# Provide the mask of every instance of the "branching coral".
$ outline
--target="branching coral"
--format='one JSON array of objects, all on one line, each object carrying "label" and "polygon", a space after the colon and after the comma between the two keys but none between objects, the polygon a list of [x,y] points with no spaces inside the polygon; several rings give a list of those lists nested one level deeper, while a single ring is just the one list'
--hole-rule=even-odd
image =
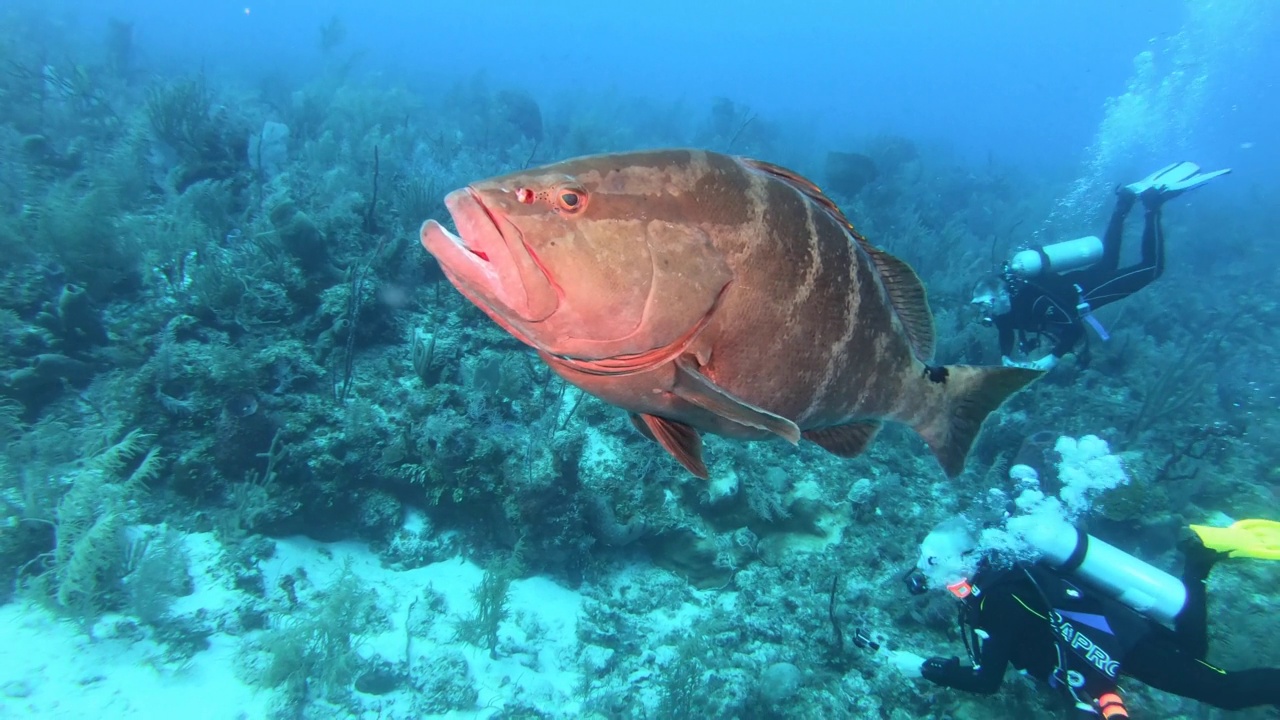
[{"label": "branching coral", "polygon": [[225,180],[245,171],[243,178],[247,184],[249,132],[244,121],[231,115],[223,106],[215,107],[212,95],[202,74],[190,79],[154,86],[147,92],[146,113],[153,134],[179,158],[170,178],[174,191],[182,192],[197,182],[208,180]]},{"label": "branching coral", "polygon": [[363,583],[348,564],[338,578],[327,588],[318,594],[307,612],[282,615],[281,621],[261,638],[261,647],[270,658],[261,679],[269,687],[284,685],[301,703],[312,690],[325,698],[339,698],[348,692],[361,663],[358,650],[363,634],[374,627],[374,615],[377,610],[377,595]]},{"label": "branching coral", "polygon": [[154,86],[147,92],[146,111],[151,127],[158,138],[184,157],[201,158],[213,153],[219,137],[211,116],[212,100],[205,78],[202,74],[193,78]]},{"label": "branching coral", "polygon": [[1199,380],[1207,374],[1217,350],[1225,339],[1223,332],[1211,332],[1182,347],[1181,352],[1171,352],[1165,355],[1162,366],[1149,368],[1148,380],[1137,412],[1129,422],[1126,433],[1130,441],[1134,440],[1143,432],[1162,420],[1174,416],[1203,395],[1204,385]]},{"label": "branching coral", "polygon": [[163,460],[157,448],[150,446],[152,437],[135,430],[111,446],[77,463],[61,476],[45,480],[69,486],[57,506],[52,522],[56,544],[52,552],[33,561],[47,563],[47,569],[32,579],[32,585],[48,598],[56,608],[84,622],[90,622],[103,612],[120,604],[121,580],[130,569],[126,561],[126,545],[123,530],[133,511],[133,501],[160,472]]},{"label": "branching coral", "polygon": [[521,558],[522,548],[518,545],[514,552],[506,559],[485,570],[482,580],[472,591],[475,607],[470,614],[459,619],[457,626],[457,636],[464,642],[487,649],[491,657],[497,658],[498,633],[500,625],[509,615],[508,603],[510,584],[523,570]]}]

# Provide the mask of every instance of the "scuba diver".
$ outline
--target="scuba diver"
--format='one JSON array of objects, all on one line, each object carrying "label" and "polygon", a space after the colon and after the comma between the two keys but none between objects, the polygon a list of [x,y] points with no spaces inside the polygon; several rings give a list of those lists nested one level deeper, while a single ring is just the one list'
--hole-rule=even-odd
[{"label": "scuba diver", "polygon": [[[958,658],[932,657],[920,665],[921,676],[937,684],[970,692],[989,694],[997,692],[1009,663],[1060,692],[1074,705],[1077,717],[1128,718],[1118,685],[1121,676],[1131,677],[1157,689],[1231,710],[1269,704],[1280,708],[1280,667],[1225,671],[1207,662],[1206,581],[1216,561],[1229,557],[1280,559],[1280,522],[1244,519],[1227,529],[1194,525],[1179,546],[1186,564],[1180,580],[1064,522],[1043,524],[1026,538],[1042,555],[1037,562],[1014,561],[1001,564],[994,554],[985,555],[972,578],[948,583],[947,588],[961,601],[960,624],[972,665],[962,665]],[[920,576],[908,585],[917,593],[928,583]],[[922,568],[936,558],[922,558]]]},{"label": "scuba diver", "polygon": [[[1103,239],[1088,236],[1018,253],[1003,266],[1001,273],[982,280],[975,288],[971,304],[981,312],[983,325],[995,325],[999,332],[999,343],[1003,365],[1049,370],[1085,336],[1084,324],[1088,323],[1104,342],[1110,337],[1091,311],[1137,292],[1161,276],[1164,269],[1164,234],[1161,222],[1161,204],[1228,172],[1230,168],[1203,174],[1195,163],[1179,162],[1166,167],[1137,182],[1116,188],[1118,198]],[[1119,268],[1122,231],[1127,214],[1139,198],[1146,209],[1140,261],[1131,267]],[[1040,334],[1051,336],[1055,342],[1051,352],[1037,360],[1026,362],[1013,361],[1015,334],[1023,354],[1038,347]]]}]

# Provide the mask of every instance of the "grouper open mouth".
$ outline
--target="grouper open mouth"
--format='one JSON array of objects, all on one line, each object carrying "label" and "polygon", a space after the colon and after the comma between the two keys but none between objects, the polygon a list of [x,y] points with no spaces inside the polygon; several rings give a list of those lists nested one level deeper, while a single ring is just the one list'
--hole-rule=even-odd
[{"label": "grouper open mouth", "polygon": [[554,311],[557,303],[554,292],[548,293],[549,280],[516,226],[505,218],[500,208],[491,208],[482,195],[470,186],[449,193],[444,201],[457,229],[456,235],[435,220],[428,220],[421,229],[421,243],[436,258],[447,277],[462,293],[511,332],[514,323],[542,321]]},{"label": "grouper open mouth", "polygon": [[444,263],[446,258],[453,260],[466,260],[457,251],[464,251],[485,264],[491,264],[490,251],[505,244],[497,222],[490,210],[484,205],[470,188],[464,188],[447,194],[444,202],[458,230],[457,234],[451,232],[437,221],[429,219],[422,229],[422,241],[425,248]]}]

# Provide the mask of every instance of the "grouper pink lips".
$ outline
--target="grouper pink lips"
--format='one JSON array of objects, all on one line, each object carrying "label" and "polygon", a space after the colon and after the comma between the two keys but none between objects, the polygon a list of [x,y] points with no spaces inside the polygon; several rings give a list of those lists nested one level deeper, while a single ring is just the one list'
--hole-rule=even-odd
[{"label": "grouper pink lips", "polygon": [[421,232],[421,241],[425,249],[435,256],[449,280],[466,296],[515,335],[512,323],[541,322],[554,311],[558,303],[553,293],[548,293],[551,284],[523,239],[520,230],[506,218],[500,209],[491,209],[480,193],[469,187],[453,191],[446,196],[445,203],[458,230],[456,236],[434,220],[426,221]]}]

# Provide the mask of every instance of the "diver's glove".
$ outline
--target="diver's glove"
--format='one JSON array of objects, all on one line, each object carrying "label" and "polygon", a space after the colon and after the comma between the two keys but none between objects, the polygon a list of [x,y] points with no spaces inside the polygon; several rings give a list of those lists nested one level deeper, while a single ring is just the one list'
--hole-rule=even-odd
[{"label": "diver's glove", "polygon": [[1024,364],[1013,360],[1007,356],[1002,356],[1001,360],[1004,367],[1022,367]]},{"label": "diver's glove", "polygon": [[958,675],[961,671],[959,658],[954,656],[949,658],[937,657],[932,657],[924,661],[920,669],[922,677],[936,683],[946,684]]},{"label": "diver's glove", "polygon": [[1046,371],[1053,369],[1058,363],[1058,358],[1051,353],[1039,359],[1026,365],[1031,369]]}]

